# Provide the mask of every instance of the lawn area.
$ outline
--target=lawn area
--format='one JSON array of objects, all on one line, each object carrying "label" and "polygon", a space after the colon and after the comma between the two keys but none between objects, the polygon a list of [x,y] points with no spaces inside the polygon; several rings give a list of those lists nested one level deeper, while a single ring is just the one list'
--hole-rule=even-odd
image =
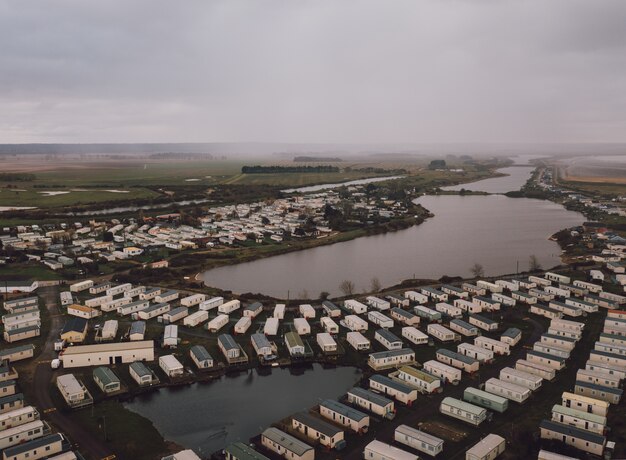
[{"label": "lawn area", "polygon": [[381,176],[381,174],[352,171],[348,172],[324,173],[286,173],[264,174],[240,174],[226,181],[227,184],[248,185],[270,185],[294,187],[318,184],[327,183],[334,183],[373,177]]},{"label": "lawn area", "polygon": [[[0,189],[0,206],[49,208],[115,201],[123,201],[139,199],[154,198],[160,196],[158,193],[145,188],[132,188],[124,189],[128,193],[119,193],[107,191],[104,189],[73,189],[59,188],[55,190],[51,189],[34,188],[30,185],[22,187],[17,191],[10,189]],[[50,196],[45,194],[50,191],[61,191],[65,193]]]},{"label": "lawn area", "polygon": [[31,265],[25,265],[17,266],[13,265],[9,266],[0,266],[0,279],[10,281],[33,280],[45,281],[46,280],[55,280],[63,278],[60,274],[53,271],[40,264],[35,264]]}]

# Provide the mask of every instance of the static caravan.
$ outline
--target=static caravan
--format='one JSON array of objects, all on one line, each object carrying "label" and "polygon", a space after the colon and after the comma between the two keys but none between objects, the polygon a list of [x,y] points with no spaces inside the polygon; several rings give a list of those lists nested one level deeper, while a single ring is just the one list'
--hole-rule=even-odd
[{"label": "static caravan", "polygon": [[245,334],[251,326],[252,324],[251,318],[246,316],[242,316],[236,323],[234,327],[234,333],[237,334]]},{"label": "static caravan", "polygon": [[530,305],[536,304],[538,300],[537,297],[529,293],[524,292],[520,291],[511,291],[511,298],[517,301],[521,302],[525,304]]},{"label": "static caravan", "polygon": [[461,288],[447,284],[445,284],[441,286],[441,291],[449,295],[450,296],[454,296],[460,298],[466,299],[469,297],[469,293],[465,291]]},{"label": "static caravan", "polygon": [[461,318],[463,315],[463,310],[459,307],[443,302],[436,303],[435,309],[442,314],[452,318]]},{"label": "static caravan", "polygon": [[538,363],[520,359],[516,361],[515,368],[522,371],[536,375],[546,380],[550,381],[554,379],[556,375],[556,371],[554,368]]},{"label": "static caravan", "polygon": [[118,315],[125,316],[133,314],[145,309],[149,307],[149,300],[140,300],[138,301],[129,303],[129,304],[118,307],[117,310]]},{"label": "static caravan", "polygon": [[388,310],[392,307],[389,301],[373,296],[369,296],[367,297],[366,298],[366,303],[371,307],[377,310],[382,311]]},{"label": "static caravan", "polygon": [[562,405],[566,407],[575,409],[580,411],[594,414],[606,417],[610,406],[608,402],[578,394],[567,392],[562,392]]},{"label": "static caravan", "polygon": [[595,350],[591,350],[589,361],[593,362],[597,362],[604,363],[617,366],[620,368],[626,367],[626,356]]},{"label": "static caravan", "polygon": [[570,352],[559,347],[554,345],[550,345],[545,343],[539,342],[534,342],[532,350],[543,353],[556,356],[565,359],[569,359],[570,355]]},{"label": "static caravan", "polygon": [[155,378],[151,370],[143,363],[139,361],[135,361],[130,364],[129,369],[129,373],[132,378],[141,386],[148,385],[152,384]]},{"label": "static caravan", "polygon": [[441,439],[407,425],[400,425],[395,429],[394,436],[394,440],[397,442],[434,457],[443,451],[444,441]]},{"label": "static caravan", "polygon": [[544,275],[545,279],[554,282],[569,284],[571,283],[571,278],[567,276],[557,274],[553,272],[546,272]]},{"label": "static caravan", "polygon": [[599,342],[604,343],[618,345],[622,346],[626,346],[626,336],[622,335],[611,334],[605,333],[601,333],[599,338]]},{"label": "static caravan", "polygon": [[602,290],[602,286],[597,284],[592,283],[579,280],[574,280],[572,284],[577,287],[584,289],[585,289],[590,292],[597,293],[598,293]]},{"label": "static caravan", "polygon": [[160,303],[164,303],[171,302],[179,298],[179,294],[178,291],[172,290],[168,290],[170,291],[163,292],[154,298],[155,302]]},{"label": "static caravan", "polygon": [[575,348],[576,344],[576,340],[572,338],[566,337],[561,336],[548,333],[544,333],[540,339],[541,343],[545,343],[547,345],[552,345],[560,348],[564,350],[571,351]]},{"label": "static caravan", "polygon": [[476,284],[477,286],[493,293],[500,293],[503,291],[503,287],[501,285],[483,280],[478,280]]},{"label": "static caravan", "polygon": [[389,350],[398,350],[402,348],[403,344],[401,339],[391,332],[385,329],[377,329],[373,338]]},{"label": "static caravan", "polygon": [[529,389],[532,391],[537,391],[542,385],[543,378],[535,374],[508,367],[501,369],[499,375],[499,379],[503,381],[512,383]]},{"label": "static caravan", "polygon": [[479,370],[480,364],[478,360],[469,357],[452,351],[447,349],[438,349],[436,353],[436,359],[443,363],[465,371],[469,373],[473,373]]},{"label": "static caravan", "polygon": [[403,348],[403,349],[372,353],[368,356],[368,365],[375,370],[381,370],[396,367],[407,364],[415,364],[415,352],[408,348]]},{"label": "static caravan", "polygon": [[70,292],[71,292],[75,293],[84,291],[94,286],[94,282],[91,280],[85,280],[70,285]]},{"label": "static caravan", "polygon": [[510,346],[515,346],[521,340],[522,334],[520,330],[516,328],[508,328],[501,336],[500,341],[509,345]]},{"label": "static caravan", "polygon": [[535,304],[530,307],[530,312],[538,315],[543,316],[549,319],[557,319],[563,317],[563,313],[557,310],[539,304]]},{"label": "static caravan", "polygon": [[389,375],[394,379],[400,381],[423,393],[430,394],[441,389],[441,380],[438,378],[428,373],[410,366],[403,366],[397,371]]},{"label": "static caravan", "polygon": [[496,293],[492,294],[492,300],[502,305],[508,306],[512,306],[511,307],[516,305],[516,300],[513,298],[505,295],[501,293]]},{"label": "static caravan", "polygon": [[192,360],[196,365],[200,369],[208,369],[214,367],[214,359],[209,353],[204,346],[200,345],[193,345],[190,350],[190,356]]},{"label": "static caravan", "polygon": [[347,401],[351,404],[366,410],[377,415],[387,418],[393,418],[395,411],[395,406],[393,401],[381,395],[359,387],[355,387],[347,392]]},{"label": "static caravan", "polygon": [[208,320],[209,312],[205,310],[198,310],[198,311],[188,316],[183,319],[183,326],[193,327],[197,326]]},{"label": "static caravan", "polygon": [[195,294],[185,297],[180,300],[181,305],[187,307],[192,307],[198,305],[206,300],[206,295],[204,294]]},{"label": "static caravan", "polygon": [[520,286],[520,282],[517,280],[506,280],[500,279],[495,281],[495,285],[496,284],[502,287],[502,288],[510,291],[519,290]]},{"label": "static caravan", "polygon": [[493,434],[489,434],[468,450],[466,452],[465,460],[491,460],[496,458],[506,450],[506,440],[500,436]]},{"label": "static caravan", "polygon": [[198,309],[208,311],[212,309],[217,308],[224,303],[224,298],[222,297],[215,297],[208,299],[201,302]]},{"label": "static caravan", "polygon": [[285,344],[289,352],[290,356],[295,357],[301,357],[305,355],[305,348],[304,343],[301,338],[297,333],[293,332],[289,332],[284,335]]},{"label": "static caravan", "polygon": [[129,283],[125,283],[115,286],[113,286],[109,288],[105,291],[107,295],[114,296],[125,293],[131,289],[132,289],[132,285]]},{"label": "static caravan", "polygon": [[592,294],[588,294],[584,296],[584,300],[591,303],[603,308],[610,309],[616,309],[620,306],[618,303],[608,299]]},{"label": "static caravan", "polygon": [[607,421],[606,417],[570,408],[557,404],[552,407],[552,421],[572,426],[599,434],[604,434],[606,430]]},{"label": "static caravan", "polygon": [[501,307],[501,303],[496,300],[481,296],[474,296],[472,300],[476,304],[480,306],[483,311],[499,311]]},{"label": "static caravan", "polygon": [[565,315],[572,317],[579,317],[584,315],[585,313],[583,310],[575,306],[569,305],[569,304],[553,300],[549,302],[549,307],[553,309],[561,312]]},{"label": "static caravan", "polygon": [[295,318],[293,324],[295,328],[297,333],[300,335],[307,335],[311,333],[311,329],[310,325],[306,319],[302,318]]},{"label": "static caravan", "polygon": [[113,393],[121,389],[121,384],[120,380],[114,372],[110,368],[103,366],[101,366],[94,369],[92,374],[95,382],[98,386],[103,392],[108,394]]},{"label": "static caravan", "polygon": [[164,324],[168,324],[176,322],[188,316],[189,312],[189,309],[185,307],[177,307],[162,315],[162,321]]},{"label": "static caravan", "polygon": [[351,331],[346,334],[347,341],[355,350],[360,351],[368,351],[371,347],[371,343],[369,339],[368,339],[359,332]]},{"label": "static caravan", "polygon": [[410,326],[402,327],[402,336],[408,340],[415,345],[428,344],[429,340],[428,336],[414,327]]},{"label": "static caravan", "polygon": [[621,355],[626,355],[626,345],[614,344],[603,342],[596,342],[594,345],[594,350],[601,351]]},{"label": "static caravan", "polygon": [[303,304],[299,305],[299,312],[302,317],[306,319],[314,319],[316,316],[316,312],[312,305],[308,304]]},{"label": "static caravan", "polygon": [[626,320],[626,310],[609,310],[607,313],[607,317],[610,318],[614,318]]},{"label": "static caravan", "polygon": [[329,317],[323,317],[320,319],[320,323],[325,332],[329,333],[330,334],[338,334],[339,332],[339,328],[338,324]]},{"label": "static caravan", "polygon": [[416,389],[404,383],[392,379],[386,376],[378,374],[374,374],[369,379],[369,388],[377,392],[381,393],[407,405],[411,405],[417,398],[418,393]]},{"label": "static caravan", "polygon": [[374,324],[382,328],[391,328],[395,325],[392,319],[383,314],[378,311],[369,311],[368,314],[368,320]]},{"label": "static caravan", "polygon": [[423,367],[426,372],[439,378],[445,382],[456,383],[461,381],[462,376],[462,372],[461,370],[434,360],[431,360],[424,363]]},{"label": "static caravan", "polygon": [[26,406],[2,413],[0,416],[0,431],[6,430],[9,428],[25,424],[39,419],[40,417],[39,413],[35,407],[31,406]]},{"label": "static caravan", "polygon": [[566,359],[552,354],[549,354],[532,350],[527,352],[526,360],[551,367],[556,370],[561,370],[565,367]]},{"label": "static caravan", "polygon": [[345,427],[357,433],[366,433],[370,424],[370,417],[364,413],[357,410],[351,407],[333,400],[328,399],[320,403],[319,410],[321,415],[325,418],[337,424]]},{"label": "static caravan", "polygon": [[3,334],[4,340],[9,343],[13,343],[18,341],[25,340],[31,338],[40,336],[40,326],[36,325],[32,325],[10,330],[5,330]]},{"label": "static caravan", "polygon": [[577,341],[581,339],[582,335],[582,331],[572,331],[564,330],[559,327],[551,327],[547,330],[549,334],[563,337],[572,338],[576,340]]},{"label": "static caravan", "polygon": [[322,304],[322,308],[328,317],[333,318],[338,318],[342,316],[342,312],[340,308],[335,304],[333,302],[327,301],[323,301]]},{"label": "static caravan", "polygon": [[60,292],[60,302],[62,306],[66,306],[72,304],[73,302],[73,296],[71,292],[67,291],[64,291]]},{"label": "static caravan", "polygon": [[256,333],[251,335],[250,339],[253,347],[257,355],[265,358],[270,357],[273,355],[272,345],[264,334],[260,333]]},{"label": "static caravan", "polygon": [[529,278],[526,279],[522,279],[516,280],[521,288],[528,289],[536,288],[538,284]]},{"label": "static caravan", "polygon": [[607,387],[587,382],[580,381],[576,381],[574,390],[575,394],[583,395],[594,398],[614,404],[619,404],[623,394],[623,389]]},{"label": "static caravan", "polygon": [[429,324],[427,327],[427,332],[428,334],[442,342],[460,341],[460,336],[453,331],[439,324]]},{"label": "static caravan", "polygon": [[578,369],[576,376],[576,381],[585,382],[612,388],[619,388],[621,383],[621,379],[619,377],[605,374],[585,369]]},{"label": "static caravan", "polygon": [[363,332],[368,330],[368,323],[363,319],[355,315],[347,315],[342,322],[339,322],[344,326],[352,331],[357,332]]},{"label": "static caravan", "polygon": [[362,314],[367,312],[367,306],[364,304],[356,300],[352,299],[347,299],[349,300],[344,301],[344,308],[352,313],[356,315]]},{"label": "static caravan", "polygon": [[449,328],[454,331],[459,333],[464,336],[468,337],[477,336],[479,332],[477,327],[470,324],[460,319],[452,319],[449,324]]},{"label": "static caravan", "polygon": [[585,289],[574,285],[563,284],[559,284],[559,288],[567,290],[570,292],[570,297],[573,296],[583,296],[589,292]]},{"label": "static caravan", "polygon": [[342,450],[345,446],[344,431],[320,418],[317,417],[308,412],[301,412],[293,416],[291,425],[293,429],[301,433],[308,438],[318,442],[323,446],[331,449]]},{"label": "static caravan", "polygon": [[599,308],[598,305],[576,298],[565,298],[565,303],[572,306],[577,307],[581,309],[587,313],[593,313],[598,312]]},{"label": "static caravan", "polygon": [[146,288],[145,286],[137,286],[125,292],[124,291],[124,296],[132,298],[137,297],[142,293],[145,292]]},{"label": "static caravan", "polygon": [[468,283],[463,283],[462,285],[462,289],[470,294],[483,296],[487,294],[487,290],[484,288]]},{"label": "static caravan", "polygon": [[149,288],[139,295],[140,300],[152,300],[156,298],[162,291],[160,288]]},{"label": "static caravan", "polygon": [[396,460],[419,460],[419,457],[414,454],[410,453],[386,443],[376,440],[372,440],[364,449],[363,454],[363,458],[369,460],[387,460],[391,459]]},{"label": "static caravan", "polygon": [[103,312],[117,311],[119,307],[132,303],[132,298],[124,297],[116,299],[103,303],[100,307]]},{"label": "static caravan", "polygon": [[449,301],[448,300],[448,295],[444,292],[440,290],[430,287],[424,287],[420,289],[421,293],[427,296],[434,301],[445,302]]},{"label": "static caravan", "polygon": [[624,296],[605,291],[602,291],[598,293],[599,297],[614,302],[618,304],[622,304],[626,303],[626,297]]},{"label": "static caravan", "polygon": [[580,460],[577,458],[559,454],[543,449],[541,449],[538,455],[537,460]]},{"label": "static caravan", "polygon": [[285,315],[286,305],[284,304],[276,304],[274,309],[273,312],[273,318],[280,320],[284,319]]},{"label": "static caravan", "polygon": [[325,353],[336,353],[338,349],[337,343],[329,333],[325,332],[316,334],[316,340],[321,350]]},{"label": "static caravan", "polygon": [[136,313],[137,318],[144,320],[148,320],[150,319],[166,313],[170,310],[170,305],[167,303],[159,303],[151,305],[147,308],[140,311]]},{"label": "static caravan", "polygon": [[443,399],[440,405],[440,413],[473,425],[477,426],[487,419],[488,415],[487,409],[456,399],[449,397]]},{"label": "static caravan", "polygon": [[9,426],[9,427],[0,432],[0,450],[4,449],[8,449],[12,447],[21,445],[35,439],[41,438],[44,434],[47,428],[43,421],[37,420],[32,420],[22,424]]},{"label": "static caravan", "polygon": [[427,307],[421,305],[417,305],[414,309],[415,314],[420,317],[425,319],[431,322],[440,322],[442,318],[441,313],[437,311]]},{"label": "static caravan", "polygon": [[266,448],[284,458],[288,460],[314,460],[315,452],[312,447],[296,438],[276,428],[271,427],[262,432],[261,439],[261,444]]},{"label": "static caravan", "polygon": [[483,336],[479,336],[474,339],[474,345],[492,351],[496,354],[501,355],[510,355],[510,346],[506,343],[493,339]]},{"label": "static caravan", "polygon": [[469,314],[468,317],[468,322],[473,325],[477,326],[477,327],[486,331],[493,331],[497,330],[499,326],[498,322],[477,314]]},{"label": "static caravan", "polygon": [[410,300],[401,296],[395,294],[391,294],[385,297],[390,301],[390,303],[394,306],[399,307],[403,307],[408,308],[410,305]]},{"label": "static caravan", "polygon": [[467,387],[464,391],[463,396],[463,400],[469,403],[500,413],[505,412],[508,408],[508,399],[502,397],[473,387]]},{"label": "static caravan", "polygon": [[485,391],[519,403],[523,403],[529,398],[532,393],[531,390],[525,387],[495,378],[491,378],[485,382]]},{"label": "static caravan", "polygon": [[278,334],[279,323],[279,319],[275,317],[270,317],[265,322],[263,331],[266,336],[274,336]]},{"label": "static caravan", "polygon": [[390,313],[391,317],[401,323],[407,326],[418,326],[420,322],[420,317],[410,312],[398,307],[393,307]]},{"label": "static caravan", "polygon": [[178,344],[179,340],[178,335],[178,325],[166,325],[164,331],[162,341],[162,348],[175,348]]},{"label": "static caravan", "polygon": [[532,296],[536,297],[537,301],[543,301],[545,302],[553,300],[555,298],[554,294],[549,293],[544,290],[540,289],[531,289],[527,292]]},{"label": "static caravan", "polygon": [[111,301],[113,300],[112,296],[108,296],[103,296],[97,297],[95,298],[89,299],[84,302],[85,306],[93,308],[99,307],[106,303]]},{"label": "static caravan", "polygon": [[218,313],[227,315],[237,310],[241,307],[241,302],[238,300],[230,300],[232,301],[225,302],[218,306]]},{"label": "static caravan", "polygon": [[420,304],[424,304],[428,302],[428,297],[425,295],[415,291],[405,291],[404,294],[405,298],[409,299],[409,300]]},{"label": "static caravan", "polygon": [[624,330],[626,330],[626,320],[616,317],[607,317],[604,322],[604,326],[605,330],[611,328],[618,328]]},{"label": "static caravan", "polygon": [[602,456],[606,445],[606,437],[568,425],[563,424],[547,420],[542,420],[540,424],[541,439],[561,441],[567,445],[572,446],[578,449],[598,456]]},{"label": "static caravan", "polygon": [[218,346],[224,356],[230,365],[243,359],[247,360],[247,356],[243,353],[243,349],[241,347],[234,339],[231,335],[227,334],[222,334],[218,336]]},{"label": "static caravan", "polygon": [[626,379],[626,367],[617,366],[605,363],[595,362],[588,360],[585,366],[586,370],[592,371],[604,376],[605,375],[618,378],[621,380]]},{"label": "static caravan", "polygon": [[213,333],[217,332],[229,323],[229,318],[226,314],[221,314],[209,321],[206,326],[207,330]]},{"label": "static caravan", "polygon": [[468,357],[472,358],[482,363],[490,363],[494,358],[494,353],[490,350],[467,343],[462,343],[457,346],[457,351],[461,354]]},{"label": "static caravan", "polygon": [[[257,317],[263,310],[263,307],[262,303],[258,302],[253,302],[245,307],[243,310],[243,317],[247,317],[252,319]],[[314,309],[313,311],[313,317],[314,315]]]},{"label": "static caravan", "polygon": [[566,298],[570,297],[571,293],[569,290],[560,288],[555,286],[547,286],[545,289],[546,292],[551,294],[557,297],[562,297]]}]

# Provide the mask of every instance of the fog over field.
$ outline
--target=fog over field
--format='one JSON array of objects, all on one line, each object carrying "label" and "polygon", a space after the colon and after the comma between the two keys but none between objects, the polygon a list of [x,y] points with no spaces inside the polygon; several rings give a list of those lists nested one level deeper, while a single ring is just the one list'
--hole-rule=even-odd
[{"label": "fog over field", "polygon": [[626,2],[619,0],[486,1],[482,0],[343,0],[339,1],[227,0],[172,2],[157,0],[86,2],[79,0],[36,2],[0,0],[0,140],[5,143],[112,142],[261,142],[367,144],[458,143],[550,143],[621,142],[626,140],[626,78]]}]

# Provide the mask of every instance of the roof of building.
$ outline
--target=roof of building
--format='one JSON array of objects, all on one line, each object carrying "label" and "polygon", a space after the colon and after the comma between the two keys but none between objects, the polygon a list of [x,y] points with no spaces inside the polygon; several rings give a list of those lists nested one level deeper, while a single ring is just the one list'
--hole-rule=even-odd
[{"label": "roof of building", "polygon": [[136,362],[131,363],[129,367],[131,369],[139,376],[141,377],[148,376],[152,376],[152,373],[148,367],[143,363],[139,361],[134,361]]},{"label": "roof of building", "polygon": [[385,329],[379,329],[376,331],[376,335],[378,335],[388,342],[402,342],[401,339],[391,332]]},{"label": "roof of building", "polygon": [[20,444],[8,448],[3,451],[4,458],[10,458],[19,456],[25,453],[37,448],[46,446],[58,442],[63,442],[65,438],[60,433],[55,433]]},{"label": "roof of building", "polygon": [[190,353],[192,353],[198,361],[203,361],[208,360],[212,361],[213,359],[212,357],[205,347],[201,345],[195,345],[190,348]]},{"label": "roof of building", "polygon": [[379,352],[372,353],[369,355],[370,359],[382,359],[390,357],[408,355],[413,355],[414,357],[415,352],[409,348],[402,348],[404,349],[391,350]]},{"label": "roof of building", "polygon": [[8,349],[0,350],[0,359],[6,359],[6,357],[16,353],[18,353],[26,351],[34,351],[35,347],[35,345],[31,344],[24,344],[26,345],[22,345]]},{"label": "roof of building", "polygon": [[414,368],[410,366],[404,366],[400,368],[400,372],[403,372],[428,383],[431,383],[440,379],[434,376],[427,372],[420,370]]},{"label": "roof of building", "polygon": [[449,322],[452,324],[453,323],[458,326],[465,329],[471,330],[475,330],[478,328],[477,327],[463,320],[459,319],[453,319]]},{"label": "roof of building", "polygon": [[353,387],[348,393],[352,394],[360,398],[368,401],[372,403],[383,407],[393,403],[393,401],[389,399],[371,391],[364,389],[360,387]]},{"label": "roof of building", "polygon": [[328,399],[323,401],[320,405],[342,415],[347,418],[351,420],[360,421],[369,416],[364,413],[359,411],[351,407],[331,399]]},{"label": "roof of building", "polygon": [[70,308],[71,309],[81,311],[87,313],[89,313],[95,310],[94,308],[78,304],[72,304],[67,307],[69,311]]},{"label": "roof of building", "polygon": [[88,325],[88,321],[84,318],[74,316],[69,318],[66,322],[61,332],[61,335],[68,333],[73,332],[85,333]]},{"label": "roof of building", "polygon": [[77,345],[66,348],[63,352],[61,356],[74,355],[88,353],[122,351],[143,349],[147,348],[154,349],[154,342],[150,340],[148,341],[115,342],[91,345]]},{"label": "roof of building", "polygon": [[297,333],[292,331],[285,334],[285,341],[287,342],[287,346],[291,348],[294,347],[304,347],[304,344],[301,338]]},{"label": "roof of building", "polygon": [[339,433],[341,433],[343,430],[307,412],[302,412],[295,414],[292,418],[297,421],[318,432],[330,437],[332,437]]},{"label": "roof of building", "polygon": [[282,447],[298,456],[301,456],[314,448],[304,443],[292,436],[276,428],[271,427],[263,431],[262,435]]},{"label": "roof of building", "polygon": [[394,380],[386,376],[378,374],[375,374],[370,377],[370,380],[393,389],[401,393],[408,394],[417,391],[405,384]]},{"label": "roof of building", "polygon": [[271,347],[271,344],[265,335],[266,334],[260,333],[256,333],[251,335],[251,340],[255,343],[257,347],[262,348],[267,347]]},{"label": "roof of building", "polygon": [[231,444],[224,449],[224,452],[228,453],[234,458],[238,460],[269,460],[269,458],[261,454],[246,444],[240,442],[236,442]]},{"label": "roof of building", "polygon": [[84,393],[84,390],[83,386],[73,374],[65,374],[57,377],[57,384],[62,386],[68,394]]},{"label": "roof of building", "polygon": [[101,366],[93,369],[93,376],[99,380],[103,385],[116,384],[120,384],[120,380],[112,370],[105,366]]},{"label": "roof of building", "polygon": [[28,326],[10,330],[9,331],[5,330],[5,334],[12,336],[18,335],[32,331],[40,330],[40,326],[36,325],[30,325],[32,326]]},{"label": "roof of building", "polygon": [[607,418],[603,416],[583,411],[578,410],[564,406],[559,404],[554,404],[551,411],[579,418],[596,423],[602,425],[606,425],[607,421]]},{"label": "roof of building", "polygon": [[613,388],[599,385],[588,382],[580,381],[576,381],[575,384],[578,387],[582,387],[591,389],[602,392],[620,396],[623,394],[623,390],[618,388]]},{"label": "roof of building", "polygon": [[520,335],[521,335],[521,330],[520,330],[517,328],[508,328],[502,335],[502,337],[516,338],[517,337]]},{"label": "roof of building", "polygon": [[438,349],[436,353],[447,357],[453,359],[460,361],[466,364],[473,364],[477,362],[475,359],[447,349],[442,348]]},{"label": "roof of building", "polygon": [[563,424],[543,419],[540,424],[540,428],[556,432],[567,436],[581,439],[592,443],[604,445],[607,442],[605,437],[591,432],[568,425]]},{"label": "roof of building", "polygon": [[146,325],[145,321],[133,321],[131,324],[129,332],[130,335],[135,334],[145,334],[146,329]]},{"label": "roof of building", "polygon": [[234,339],[230,334],[222,334],[218,336],[218,340],[224,349],[228,350],[237,349],[239,348],[239,346]]}]

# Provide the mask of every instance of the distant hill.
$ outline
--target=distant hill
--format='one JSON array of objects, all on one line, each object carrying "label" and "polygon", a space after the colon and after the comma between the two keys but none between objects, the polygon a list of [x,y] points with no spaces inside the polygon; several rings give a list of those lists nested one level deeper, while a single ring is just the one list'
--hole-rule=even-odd
[{"label": "distant hill", "polygon": [[305,156],[296,156],[298,157],[294,157],[293,161],[296,162],[328,162],[332,163],[336,162],[340,162],[344,161],[340,158],[336,157],[327,157]]}]

